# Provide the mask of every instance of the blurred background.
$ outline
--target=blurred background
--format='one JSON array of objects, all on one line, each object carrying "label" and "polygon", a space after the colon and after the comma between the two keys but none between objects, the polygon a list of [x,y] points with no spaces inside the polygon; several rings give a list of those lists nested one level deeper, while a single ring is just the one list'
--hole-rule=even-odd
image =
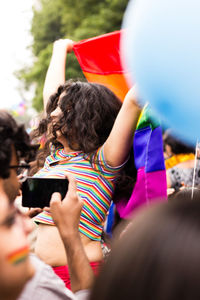
[{"label": "blurred background", "polygon": [[[66,37],[77,41],[121,29],[122,18],[129,0],[33,0],[8,0],[1,5],[0,14],[1,41],[0,58],[0,67],[1,93],[0,108],[4,108],[10,111],[17,120],[26,123],[27,128],[35,126],[34,122],[34,118],[42,109],[42,92],[45,76],[51,55],[53,42],[57,39]],[[79,78],[83,77],[82,72],[74,55],[69,56],[66,78]]]}]

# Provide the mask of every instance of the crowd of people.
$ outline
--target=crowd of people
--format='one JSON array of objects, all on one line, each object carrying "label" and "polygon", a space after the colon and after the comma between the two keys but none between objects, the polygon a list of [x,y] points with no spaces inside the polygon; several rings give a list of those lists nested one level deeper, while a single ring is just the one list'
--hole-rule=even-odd
[{"label": "crowd of people", "polygon": [[[23,125],[18,125],[11,115],[4,111],[0,111],[0,194],[0,231],[1,237],[0,250],[0,300],[47,299],[135,299],[139,300],[152,299],[199,299],[200,295],[198,280],[200,273],[199,257],[200,243],[198,239],[200,228],[200,190],[198,186],[200,179],[198,167],[195,174],[195,149],[174,138],[167,130],[163,136],[166,167],[167,187],[174,189],[169,202],[161,202],[137,208],[129,218],[116,223],[112,240],[108,243],[104,227],[111,203],[129,198],[133,189],[137,174],[133,159],[132,147],[135,129],[142,109],[137,102],[137,93],[134,87],[128,92],[122,104],[108,88],[100,84],[69,80],[65,81],[65,71],[67,56],[73,49],[73,41],[66,39],[54,42],[52,56],[45,80],[43,95],[44,99],[44,117],[35,131],[29,137]],[[16,199],[20,192],[20,173],[23,168],[30,168],[29,173],[36,178],[67,178],[69,182],[67,194],[62,201],[60,193],[52,193],[50,207],[31,209],[25,213],[16,207]],[[37,143],[42,135],[46,140],[45,148],[38,150]],[[36,240],[30,245],[27,238],[34,229]]]}]

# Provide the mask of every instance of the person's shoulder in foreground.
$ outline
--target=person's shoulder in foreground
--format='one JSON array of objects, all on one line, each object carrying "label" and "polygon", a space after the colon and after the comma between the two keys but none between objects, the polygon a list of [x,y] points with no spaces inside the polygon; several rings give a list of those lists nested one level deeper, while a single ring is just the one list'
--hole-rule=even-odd
[{"label": "person's shoulder in foreground", "polygon": [[38,257],[33,254],[30,254],[31,261],[34,266],[36,270],[35,276],[27,283],[23,291],[18,300],[28,300],[32,299],[37,300],[75,300],[84,300],[88,299],[89,291],[85,290],[80,291],[74,294],[66,288],[63,282],[54,272],[50,266],[41,261]]}]

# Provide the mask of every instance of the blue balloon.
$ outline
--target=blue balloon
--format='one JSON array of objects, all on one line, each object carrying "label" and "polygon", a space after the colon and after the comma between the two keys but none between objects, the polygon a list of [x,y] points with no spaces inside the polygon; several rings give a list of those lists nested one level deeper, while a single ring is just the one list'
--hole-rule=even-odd
[{"label": "blue balloon", "polygon": [[122,37],[122,51],[124,55],[125,65],[129,67],[133,81],[138,83],[140,93],[142,97],[150,102],[152,106],[168,126],[172,128],[187,141],[194,143],[200,135],[200,0],[135,0],[129,2],[124,18],[123,27],[126,30]]}]

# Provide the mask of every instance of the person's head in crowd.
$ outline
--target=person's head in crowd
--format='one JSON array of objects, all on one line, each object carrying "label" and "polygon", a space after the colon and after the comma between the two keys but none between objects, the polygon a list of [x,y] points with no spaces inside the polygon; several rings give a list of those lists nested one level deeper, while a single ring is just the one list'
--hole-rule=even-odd
[{"label": "person's head in crowd", "polygon": [[27,281],[34,275],[35,270],[30,261],[29,256],[29,247],[28,243],[27,236],[32,230],[32,226],[29,220],[24,216],[20,214],[14,206],[10,204],[7,198],[1,191],[0,194],[1,197],[0,202],[0,237],[1,241],[0,246],[0,300],[13,300],[18,297]]},{"label": "person's head in crowd", "polygon": [[58,88],[56,93],[51,96],[47,105],[47,111],[48,121],[52,124],[51,128],[55,143],[59,142],[63,145],[63,137],[68,143],[69,147],[73,150],[80,150],[87,154],[94,151],[105,142],[113,126],[116,117],[121,107],[121,102],[109,89],[102,85],[93,83],[69,80]]},{"label": "person's head in crowd", "polygon": [[[96,150],[105,142],[109,135],[122,104],[121,102],[113,92],[105,86],[100,84],[80,81],[67,80],[64,84],[59,86],[56,93],[49,98],[46,109],[47,118],[41,120],[38,128],[33,135],[33,136],[37,137],[47,132],[47,142],[44,152],[48,155],[48,146],[50,142],[56,147],[64,146],[67,143],[71,150],[76,151],[82,151],[87,154]],[[116,188],[115,199],[118,199],[127,194],[127,198],[130,197],[137,172],[134,163],[133,151],[131,149],[129,160],[117,181]],[[42,158],[42,152],[38,158]]]},{"label": "person's head in crowd", "polygon": [[172,155],[181,154],[185,154],[194,153],[195,151],[195,149],[191,146],[186,144],[173,135],[170,129],[168,129],[163,135],[164,152],[167,158],[171,157]]},{"label": "person's head in crowd", "polygon": [[4,188],[7,194],[10,201],[14,201],[19,191],[19,182],[17,178],[20,162],[23,159],[24,162],[29,161],[34,158],[37,146],[31,145],[29,137],[23,125],[18,125],[12,116],[7,112],[3,110],[0,110],[0,166],[1,164],[0,173],[0,177],[4,179],[3,184],[4,182]]},{"label": "person's head in crowd", "polygon": [[149,300],[175,300],[179,299],[186,300],[195,300],[200,299],[200,287],[199,283],[200,271],[200,196],[199,198],[190,201],[186,200],[167,203],[157,204],[143,210],[135,216],[127,230],[115,245],[110,256],[94,286],[91,295],[90,300],[126,299]]},{"label": "person's head in crowd", "polygon": [[19,190],[19,184],[17,175],[17,171],[19,164],[21,158],[25,159],[29,159],[32,155],[36,147],[31,146],[28,135],[22,125],[18,126],[12,116],[5,111],[0,110],[0,181],[0,236],[1,240],[0,247],[0,299],[7,300],[16,299],[22,290],[25,284],[34,274],[34,269],[29,259],[29,250],[27,236],[32,230],[32,226],[27,218],[19,213],[13,204],[13,201]]},{"label": "person's head in crowd", "polygon": [[170,198],[170,200],[175,201],[187,201],[196,200],[200,199],[200,187],[196,186],[198,187],[184,187],[182,188]]}]

